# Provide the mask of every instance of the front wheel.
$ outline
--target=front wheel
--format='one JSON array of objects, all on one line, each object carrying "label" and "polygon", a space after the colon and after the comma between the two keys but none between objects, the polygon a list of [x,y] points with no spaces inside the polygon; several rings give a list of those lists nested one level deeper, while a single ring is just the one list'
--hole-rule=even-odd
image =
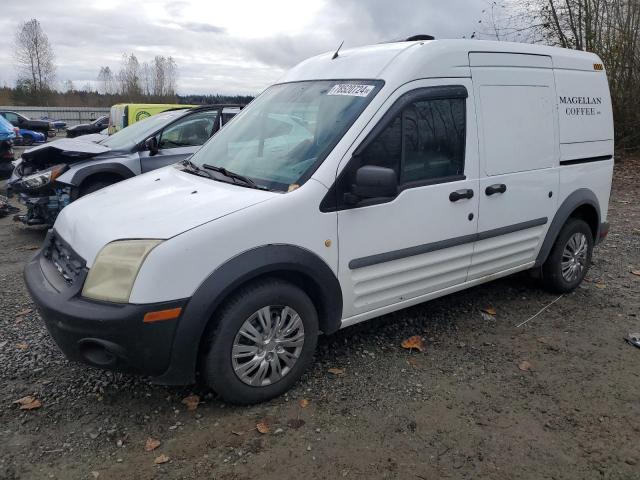
[{"label": "front wheel", "polygon": [[201,371],[204,382],[226,401],[238,404],[250,404],[262,402],[279,395],[290,389],[311,364],[317,342],[318,330],[317,312],[312,302],[305,292],[293,284],[276,279],[270,279],[257,282],[240,290],[225,304],[216,316],[217,326],[205,340],[205,355],[202,360]]},{"label": "front wheel", "polygon": [[30,135],[23,135],[23,145],[28,146],[32,145],[34,142],[33,137]]},{"label": "front wheel", "polygon": [[559,293],[568,293],[576,289],[585,277],[590,266],[594,241],[592,232],[587,223],[580,219],[570,218],[560,232],[547,259],[542,267],[542,279],[545,287],[552,291]]}]

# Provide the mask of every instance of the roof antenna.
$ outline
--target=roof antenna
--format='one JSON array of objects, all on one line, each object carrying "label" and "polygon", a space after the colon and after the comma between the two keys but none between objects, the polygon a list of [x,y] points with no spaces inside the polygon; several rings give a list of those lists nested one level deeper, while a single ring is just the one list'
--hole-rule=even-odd
[{"label": "roof antenna", "polygon": [[332,60],[338,58],[339,54],[339,52],[344,43],[344,40],[343,40],[338,48],[335,52],[333,56],[332,55]]}]

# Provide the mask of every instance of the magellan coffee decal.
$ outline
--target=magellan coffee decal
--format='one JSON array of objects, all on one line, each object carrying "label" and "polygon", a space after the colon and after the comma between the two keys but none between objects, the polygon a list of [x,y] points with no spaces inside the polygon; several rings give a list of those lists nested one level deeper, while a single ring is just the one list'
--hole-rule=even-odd
[{"label": "magellan coffee decal", "polygon": [[602,111],[598,108],[602,103],[602,97],[576,96],[560,96],[559,99],[561,105],[566,105],[565,110],[566,115],[571,116],[581,116],[600,115]]}]

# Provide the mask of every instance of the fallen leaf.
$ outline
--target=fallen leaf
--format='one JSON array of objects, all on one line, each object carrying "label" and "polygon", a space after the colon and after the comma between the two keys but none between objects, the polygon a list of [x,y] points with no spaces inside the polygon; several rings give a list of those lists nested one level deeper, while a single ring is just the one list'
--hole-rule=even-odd
[{"label": "fallen leaf", "polygon": [[262,421],[264,422],[259,422],[256,424],[256,428],[259,433],[264,434],[268,433],[270,429],[266,422]]},{"label": "fallen leaf", "polygon": [[299,402],[300,407],[303,408],[307,408],[309,406],[310,402],[308,399],[301,399]]},{"label": "fallen leaf", "polygon": [[636,276],[640,276],[640,270],[632,270],[631,273]]},{"label": "fallen leaf", "polygon": [[184,398],[181,403],[185,405],[186,405],[188,411],[192,411],[196,410],[200,401],[200,397],[197,395],[191,395]]},{"label": "fallen leaf", "polygon": [[595,287],[599,289],[603,289],[606,288],[606,285],[602,283],[597,283],[596,282]]},{"label": "fallen leaf", "polygon": [[495,321],[495,316],[489,314],[483,311],[480,311],[481,318],[485,321]]},{"label": "fallen leaf", "polygon": [[95,480],[96,479],[99,478],[100,474],[98,471],[92,471],[91,474]]},{"label": "fallen leaf", "polygon": [[28,344],[24,343],[19,343],[15,345],[18,349],[23,351],[27,349],[28,348]]},{"label": "fallen leaf", "polygon": [[525,360],[518,365],[518,368],[522,371],[529,371],[533,368],[532,367],[531,363]]},{"label": "fallen leaf", "polygon": [[418,362],[415,356],[410,356],[406,361],[408,365],[413,367],[414,368],[419,368]]},{"label": "fallen leaf", "polygon": [[232,429],[231,433],[235,435],[240,436],[244,434],[244,432],[237,431],[233,431]]},{"label": "fallen leaf", "polygon": [[146,441],[144,448],[145,452],[150,452],[154,450],[159,447],[162,444],[159,440],[149,437]]},{"label": "fallen leaf", "polygon": [[31,410],[39,408],[42,406],[41,402],[33,396],[25,396],[12,403],[20,405],[20,410]]},{"label": "fallen leaf", "polygon": [[345,369],[339,368],[331,368],[327,370],[330,373],[337,376],[341,376],[345,374]]},{"label": "fallen leaf", "polygon": [[18,249],[23,251],[28,250],[38,250],[40,247],[36,245],[26,245],[28,246],[24,246],[20,248]]},{"label": "fallen leaf", "polygon": [[19,316],[15,318],[15,323],[22,323],[20,322],[24,321],[24,317]]},{"label": "fallen leaf", "polygon": [[490,306],[483,309],[482,308],[482,312],[484,312],[492,316],[496,316],[497,315],[497,311],[492,307]]},{"label": "fallen leaf", "polygon": [[305,425],[305,421],[301,419],[296,418],[294,419],[290,419],[287,423],[288,427],[293,429],[297,429]]},{"label": "fallen leaf", "polygon": [[415,349],[423,353],[424,349],[424,344],[422,339],[419,335],[415,335],[408,338],[401,343],[402,348],[408,349],[410,350]]},{"label": "fallen leaf", "polygon": [[170,459],[167,455],[163,454],[162,454],[155,458],[154,463],[157,464],[162,464],[167,463]]},{"label": "fallen leaf", "polygon": [[16,314],[16,317],[20,317],[28,314],[32,312],[32,309],[30,308],[28,308],[21,311]]}]

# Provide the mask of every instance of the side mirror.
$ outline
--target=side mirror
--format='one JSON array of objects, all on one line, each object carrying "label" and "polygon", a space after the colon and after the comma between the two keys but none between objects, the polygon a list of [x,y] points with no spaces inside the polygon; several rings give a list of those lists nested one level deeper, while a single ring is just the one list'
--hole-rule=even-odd
[{"label": "side mirror", "polygon": [[347,203],[353,204],[357,203],[360,199],[367,199],[393,197],[397,194],[398,186],[397,174],[394,170],[390,168],[368,165],[359,168],[356,173],[355,183],[351,186],[351,193],[348,193]]},{"label": "side mirror", "polygon": [[154,136],[145,140],[144,145],[145,149],[149,151],[150,152],[150,156],[156,155],[159,151],[159,147],[157,138]]}]

